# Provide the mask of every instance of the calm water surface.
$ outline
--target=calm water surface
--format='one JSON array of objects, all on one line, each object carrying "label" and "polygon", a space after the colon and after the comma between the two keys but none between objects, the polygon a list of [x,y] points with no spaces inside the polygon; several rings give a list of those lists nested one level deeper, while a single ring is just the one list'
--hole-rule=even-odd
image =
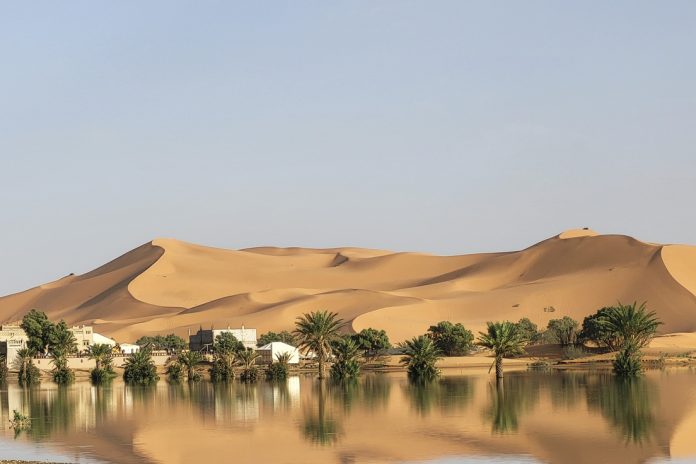
[{"label": "calm water surface", "polygon": [[[696,370],[670,369],[650,372],[637,382],[620,382],[605,372],[508,372],[502,389],[498,389],[484,371],[447,372],[439,381],[426,385],[411,385],[403,374],[368,374],[355,384],[339,386],[307,377],[292,377],[286,384],[216,385],[206,382],[173,386],[162,380],[153,388],[134,388],[115,381],[110,387],[93,387],[84,381],[62,389],[48,382],[36,389],[24,390],[11,384],[0,389],[2,423],[0,458],[52,459],[64,462],[165,463],[211,462],[364,463],[568,463],[696,462]],[[14,408],[32,417],[32,429],[15,435],[8,423]]]}]

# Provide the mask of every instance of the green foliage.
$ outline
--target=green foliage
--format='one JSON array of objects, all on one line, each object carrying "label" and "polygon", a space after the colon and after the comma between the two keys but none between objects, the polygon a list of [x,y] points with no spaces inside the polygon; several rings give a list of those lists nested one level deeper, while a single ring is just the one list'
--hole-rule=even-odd
[{"label": "green foliage", "polygon": [[186,348],[187,344],[184,339],[172,333],[165,336],[160,335],[152,336],[143,336],[136,341],[136,344],[143,348],[148,347],[151,351],[158,350],[174,351],[177,352]]},{"label": "green foliage", "polygon": [[198,366],[203,360],[201,353],[194,351],[181,351],[177,357],[177,363],[182,367],[183,374],[188,381],[199,381],[201,377],[198,371]]},{"label": "green foliage", "polygon": [[563,348],[563,359],[568,360],[576,359],[585,357],[590,354],[581,346],[569,345]]},{"label": "green foliage", "polygon": [[487,332],[479,332],[479,339],[477,344],[493,351],[495,359],[494,363],[496,370],[496,379],[502,379],[503,375],[503,367],[502,362],[503,358],[524,353],[524,348],[528,341],[516,329],[516,325],[507,321],[502,322],[487,322]]},{"label": "green foliage", "polygon": [[436,326],[431,326],[428,330],[429,335],[434,341],[436,346],[440,352],[446,356],[460,356],[468,354],[470,352],[474,339],[473,333],[465,328],[461,323],[454,324],[448,321],[440,321]]},{"label": "green foliage", "polygon": [[638,350],[646,346],[655,335],[659,326],[663,324],[656,315],[655,311],[647,311],[645,302],[638,306],[635,301],[632,305],[624,305],[620,303],[615,307],[610,308],[599,318],[598,323],[607,337],[611,337],[612,341],[611,345],[613,348],[631,346]]},{"label": "green foliage", "polygon": [[255,364],[260,355],[251,349],[248,349],[237,353],[237,359],[241,367],[240,380],[247,383],[254,382],[258,380],[258,370]]},{"label": "green foliage", "polygon": [[53,330],[53,325],[48,319],[45,313],[32,308],[24,317],[20,325],[25,332],[28,338],[27,347],[37,353],[46,353],[50,342],[50,336]]},{"label": "green foliage", "polygon": [[213,363],[210,369],[210,374],[212,382],[226,382],[234,379],[235,373],[234,374],[235,354],[231,352],[218,351],[214,353]]},{"label": "green foliage", "polygon": [[360,365],[358,361],[359,354],[358,347],[354,341],[350,338],[344,338],[334,344],[333,351],[335,361],[331,368],[330,374],[332,379],[342,381],[357,378],[360,374]]},{"label": "green foliage", "polygon": [[364,357],[369,361],[373,361],[384,354],[387,350],[391,348],[391,344],[385,330],[379,330],[371,328],[367,328],[356,334],[351,335],[352,340],[363,353]]},{"label": "green foliage", "polygon": [[578,327],[579,327],[578,322],[567,316],[560,319],[553,319],[548,322],[547,329],[554,337],[557,342],[564,346],[575,344],[577,339]]},{"label": "green foliage", "polygon": [[581,329],[578,335],[578,340],[583,343],[591,342],[601,348],[606,348],[613,349],[615,342],[614,336],[606,330],[601,322],[612,308],[606,307],[600,309],[595,313],[584,318]]},{"label": "green foliage", "polygon": [[165,371],[168,379],[171,382],[179,382],[183,379],[184,375],[184,367],[176,360],[172,360],[174,361],[169,362]]},{"label": "green foliage", "polygon": [[95,368],[90,371],[90,376],[93,384],[98,385],[110,382],[116,375],[113,369],[113,360],[112,347],[107,344],[95,344],[88,347],[88,357],[95,360]]},{"label": "green foliage", "polygon": [[66,385],[72,383],[75,379],[75,374],[68,366],[67,356],[61,354],[51,359],[54,366],[52,373],[52,377],[54,382],[60,385]]},{"label": "green foliage", "polygon": [[31,419],[27,416],[23,414],[16,410],[13,410],[13,416],[10,420],[10,428],[14,429],[16,434],[17,433],[23,430],[27,430],[31,428]]},{"label": "green foliage", "polygon": [[404,355],[399,362],[407,367],[408,375],[412,380],[431,380],[435,378],[439,375],[439,370],[435,367],[437,362],[442,356],[439,350],[432,339],[428,336],[422,335],[406,341],[401,346]]},{"label": "green foliage", "polygon": [[223,332],[215,337],[213,348],[214,351],[220,351],[224,352],[237,353],[245,350],[243,343],[236,338],[231,332]]},{"label": "green foliage", "polygon": [[299,317],[296,321],[296,326],[295,335],[299,343],[298,347],[314,354],[317,358],[319,366],[319,376],[321,379],[324,375],[324,366],[331,354],[331,343],[341,337],[339,332],[345,325],[344,321],[338,317],[337,313],[326,311],[316,311]]},{"label": "green foliage", "polygon": [[20,386],[25,387],[35,385],[40,383],[40,370],[33,363],[34,352],[31,349],[25,348],[19,350],[17,353],[17,357],[19,365],[18,381]]},{"label": "green foliage", "polygon": [[541,334],[539,333],[537,325],[535,324],[529,319],[525,317],[520,319],[515,325],[517,331],[523,339],[527,340],[527,344],[533,344],[538,342],[541,338]]},{"label": "green foliage", "polygon": [[4,356],[0,356],[0,383],[4,383],[7,379],[8,371],[8,367],[6,362],[6,358]]},{"label": "green foliage", "polygon": [[159,379],[154,361],[152,359],[150,349],[144,348],[125,359],[124,366],[124,370],[123,377],[125,382],[129,384],[148,385],[156,383]]},{"label": "green foliage", "polygon": [[77,351],[77,346],[75,337],[63,319],[58,324],[54,325],[49,335],[49,342],[48,351],[55,357],[64,357],[73,354]]},{"label": "green foliage", "polygon": [[290,353],[278,353],[276,356],[276,362],[273,362],[269,367],[266,372],[266,376],[268,380],[275,381],[283,381],[287,379],[289,372],[289,367]]},{"label": "green foliage", "polygon": [[257,342],[257,346],[260,347],[273,342],[282,342],[296,347],[297,342],[294,336],[291,332],[287,331],[282,331],[277,333],[270,331],[261,335]]},{"label": "green foliage", "polygon": [[636,377],[640,375],[642,371],[641,360],[641,354],[636,344],[632,343],[629,343],[622,348],[617,354],[613,362],[613,370],[616,375],[622,377]]}]

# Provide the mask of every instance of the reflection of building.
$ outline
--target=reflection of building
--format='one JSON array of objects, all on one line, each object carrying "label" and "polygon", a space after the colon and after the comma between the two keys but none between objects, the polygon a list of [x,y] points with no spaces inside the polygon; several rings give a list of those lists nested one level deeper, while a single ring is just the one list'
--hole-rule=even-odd
[{"label": "reflection of building", "polygon": [[298,364],[300,361],[300,356],[297,348],[282,342],[272,342],[257,349],[257,351],[261,356],[260,362],[264,364],[270,364],[276,361],[279,354],[289,354],[290,358],[288,362],[290,364]]},{"label": "reflection of building", "polygon": [[243,325],[240,329],[232,329],[228,327],[227,329],[199,329],[197,333],[193,335],[189,335],[189,349],[192,351],[198,351],[211,349],[217,336],[223,333],[230,333],[247,348],[255,348],[256,344],[256,329],[245,328]]},{"label": "reflection of building", "polygon": [[2,325],[0,328],[0,355],[5,357],[7,365],[11,367],[16,359],[17,353],[20,349],[26,348],[26,344],[29,339],[23,329],[17,325]]}]

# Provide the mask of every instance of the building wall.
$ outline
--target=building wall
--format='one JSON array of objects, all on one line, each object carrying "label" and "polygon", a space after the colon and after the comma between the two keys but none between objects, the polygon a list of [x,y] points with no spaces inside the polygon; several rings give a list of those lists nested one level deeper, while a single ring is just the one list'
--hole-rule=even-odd
[{"label": "building wall", "polygon": [[256,335],[256,329],[250,328],[229,329],[201,329],[195,334],[189,336],[189,349],[193,351],[200,351],[205,347],[212,348],[215,338],[220,334],[229,332],[247,348],[255,349],[257,340]]}]

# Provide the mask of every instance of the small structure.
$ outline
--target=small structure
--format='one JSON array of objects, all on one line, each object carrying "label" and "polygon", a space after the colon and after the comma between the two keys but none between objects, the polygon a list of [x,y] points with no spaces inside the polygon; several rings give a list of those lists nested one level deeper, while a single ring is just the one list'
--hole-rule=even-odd
[{"label": "small structure", "polygon": [[140,346],[136,344],[123,343],[119,345],[122,353],[125,354],[133,354],[140,351]]},{"label": "small structure", "polygon": [[273,362],[277,361],[277,355],[286,353],[290,354],[289,364],[298,364],[300,361],[300,354],[297,348],[283,342],[272,342],[257,349],[257,351],[261,356],[260,362],[264,364],[270,364]]},{"label": "small structure", "polygon": [[189,335],[189,349],[192,351],[200,351],[212,348],[215,338],[222,333],[230,333],[247,348],[255,349],[257,340],[256,337],[256,329],[242,327],[238,329],[232,329],[228,327],[227,329],[204,329],[200,328],[197,333],[193,335]]},{"label": "small structure", "polygon": [[12,366],[17,356],[17,352],[22,349],[27,347],[28,338],[24,330],[18,325],[0,325],[0,355],[4,356],[8,367]]}]

